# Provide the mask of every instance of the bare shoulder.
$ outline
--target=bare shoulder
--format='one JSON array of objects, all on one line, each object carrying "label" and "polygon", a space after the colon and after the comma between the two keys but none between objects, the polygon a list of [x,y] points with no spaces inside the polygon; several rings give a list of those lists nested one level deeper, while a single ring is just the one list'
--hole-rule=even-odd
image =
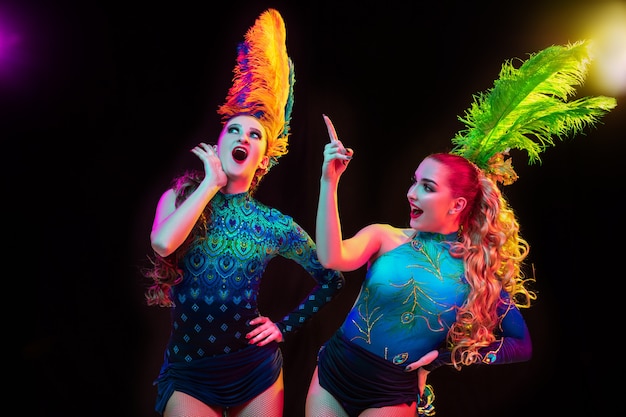
[{"label": "bare shoulder", "polygon": [[163,192],[159,199],[159,205],[167,204],[168,205],[174,205],[177,197],[175,192],[171,187]]},{"label": "bare shoulder", "polygon": [[387,224],[372,224],[367,227],[369,233],[376,236],[378,241],[380,242],[380,246],[378,252],[375,257],[376,258],[385,253],[411,240],[416,231],[410,228],[400,228]]}]

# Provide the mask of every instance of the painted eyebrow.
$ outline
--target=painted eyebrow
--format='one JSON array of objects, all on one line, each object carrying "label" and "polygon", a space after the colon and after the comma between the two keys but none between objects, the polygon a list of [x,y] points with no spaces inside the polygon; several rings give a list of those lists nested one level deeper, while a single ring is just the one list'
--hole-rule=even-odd
[{"label": "painted eyebrow", "polygon": [[[254,127],[250,127],[248,131],[257,134],[260,138],[264,138],[263,137],[262,131]],[[235,127],[241,130],[242,128],[243,130],[243,125],[239,123],[235,122],[234,122],[227,125],[227,129],[230,129],[231,127]]]},{"label": "painted eyebrow", "polygon": [[426,183],[437,186],[438,185],[435,181],[428,178],[422,178],[421,182]]}]

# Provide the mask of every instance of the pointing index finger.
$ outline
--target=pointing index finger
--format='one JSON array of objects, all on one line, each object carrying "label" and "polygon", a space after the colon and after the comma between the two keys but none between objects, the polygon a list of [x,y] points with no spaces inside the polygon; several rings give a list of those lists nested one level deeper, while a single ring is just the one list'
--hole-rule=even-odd
[{"label": "pointing index finger", "polygon": [[327,127],[328,133],[330,137],[331,142],[335,142],[339,140],[338,137],[337,133],[333,124],[329,117],[324,114],[323,115],[323,116],[325,123]]}]

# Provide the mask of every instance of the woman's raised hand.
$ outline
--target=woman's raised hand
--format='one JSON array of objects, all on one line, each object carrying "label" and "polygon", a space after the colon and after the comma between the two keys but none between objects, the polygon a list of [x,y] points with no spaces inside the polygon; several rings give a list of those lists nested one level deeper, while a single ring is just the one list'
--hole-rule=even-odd
[{"label": "woman's raised hand", "polygon": [[352,149],[344,147],[342,143],[339,139],[333,124],[329,117],[325,115],[323,115],[330,139],[330,142],[325,145],[324,154],[324,160],[322,170],[323,177],[327,179],[338,178],[345,170],[354,153]]},{"label": "woman's raised hand", "polygon": [[222,164],[217,154],[216,144],[212,146],[202,142],[191,150],[203,163],[205,172],[205,179],[212,181],[220,188],[227,184],[227,177],[222,168]]}]

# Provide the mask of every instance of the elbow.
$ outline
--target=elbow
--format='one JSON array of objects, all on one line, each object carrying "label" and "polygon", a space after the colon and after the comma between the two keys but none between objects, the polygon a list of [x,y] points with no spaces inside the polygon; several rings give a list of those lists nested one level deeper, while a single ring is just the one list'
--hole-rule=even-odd
[{"label": "elbow", "polygon": [[339,271],[345,271],[347,264],[342,252],[342,248],[330,249],[326,248],[322,248],[318,245],[316,249],[316,255],[319,262],[324,268]]},{"label": "elbow", "polygon": [[155,253],[162,257],[166,257],[172,254],[175,250],[175,248],[173,248],[165,242],[162,241],[155,237],[151,237],[151,246]]},{"label": "elbow", "polygon": [[508,356],[514,358],[513,362],[526,362],[531,360],[533,351],[530,335],[526,331],[526,336],[522,339],[517,339],[513,338],[509,339],[516,341],[507,349],[508,353],[505,353],[505,357]]},{"label": "elbow", "polygon": [[338,264],[330,262],[322,263],[322,265],[327,269],[335,270],[337,271],[341,271],[341,270],[338,265]]},{"label": "elbow", "polygon": [[319,262],[324,268],[329,269],[335,269],[330,266],[329,267],[330,262],[329,257],[328,255],[324,253],[319,251],[319,247],[316,251],[316,255]]},{"label": "elbow", "polygon": [[172,254],[174,252],[168,248],[160,246],[153,244],[152,247],[155,253],[164,258]]},{"label": "elbow", "polygon": [[330,254],[318,254],[318,258],[320,263],[324,268],[328,269],[342,272],[354,270],[353,266],[348,260],[344,259],[339,252],[334,252]]},{"label": "elbow", "polygon": [[532,342],[529,341],[526,345],[523,353],[524,355],[525,361],[530,361],[532,358],[533,350],[532,346]]},{"label": "elbow", "polygon": [[532,358],[532,345],[529,343],[525,343],[525,344],[517,348],[517,355],[516,353],[517,358],[514,362],[526,362],[531,360]]},{"label": "elbow", "polygon": [[532,358],[533,350],[533,346],[532,341],[529,330],[527,327],[525,330],[525,336],[524,340],[525,340],[524,346],[523,353],[524,356],[526,361],[528,361]]},{"label": "elbow", "polygon": [[328,257],[322,256],[318,256],[319,261],[322,266],[327,269],[338,270],[339,270],[337,263]]}]

